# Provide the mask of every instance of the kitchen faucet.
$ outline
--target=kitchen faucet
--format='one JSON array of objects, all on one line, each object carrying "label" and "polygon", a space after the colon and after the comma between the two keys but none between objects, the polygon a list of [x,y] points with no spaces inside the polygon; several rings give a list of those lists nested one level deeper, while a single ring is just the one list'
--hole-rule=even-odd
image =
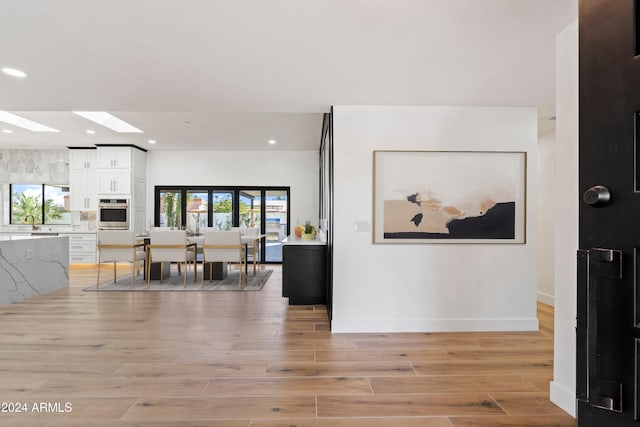
[{"label": "kitchen faucet", "polygon": [[35,225],[35,216],[33,215],[26,215],[24,219],[26,221],[28,221],[30,217],[31,219],[32,230],[37,230],[40,228]]}]

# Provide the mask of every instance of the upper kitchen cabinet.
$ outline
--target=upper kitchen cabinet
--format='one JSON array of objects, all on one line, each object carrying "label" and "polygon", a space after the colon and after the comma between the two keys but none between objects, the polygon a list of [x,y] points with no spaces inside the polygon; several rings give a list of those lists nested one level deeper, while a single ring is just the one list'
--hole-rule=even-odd
[{"label": "upper kitchen cabinet", "polygon": [[97,150],[94,148],[73,148],[69,150],[69,170],[92,170],[95,172],[96,167],[97,155]]},{"label": "upper kitchen cabinet", "polygon": [[126,196],[131,194],[131,170],[112,170],[100,169],[97,174],[97,178],[98,194],[111,196],[114,195],[119,195]]},{"label": "upper kitchen cabinet", "polygon": [[115,146],[98,146],[98,156],[97,160],[99,169],[131,169],[133,161],[132,157],[133,155],[131,151],[135,149],[131,147]]},{"label": "upper kitchen cabinet", "polygon": [[97,210],[97,193],[96,168],[97,150],[86,148],[71,148],[69,151],[69,164],[70,174],[69,178],[70,190],[70,211],[76,211]]},{"label": "upper kitchen cabinet", "polygon": [[112,197],[116,195],[124,198],[131,199],[132,203],[138,201],[144,201],[144,194],[133,194],[135,189],[144,188],[144,184],[146,172],[146,156],[145,151],[133,146],[107,146],[99,145],[97,148],[97,174],[98,196],[103,196]]}]

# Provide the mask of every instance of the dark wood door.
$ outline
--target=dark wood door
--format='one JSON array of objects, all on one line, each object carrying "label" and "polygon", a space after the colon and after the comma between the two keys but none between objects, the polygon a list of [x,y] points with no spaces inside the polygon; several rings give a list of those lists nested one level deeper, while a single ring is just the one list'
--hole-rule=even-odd
[{"label": "dark wood door", "polygon": [[640,122],[637,115],[640,110],[640,58],[638,54],[637,16],[638,0],[579,0],[579,97],[579,183],[581,194],[579,214],[577,357],[578,426],[583,427],[624,426],[640,426],[639,368],[640,354],[640,288],[640,161]]}]

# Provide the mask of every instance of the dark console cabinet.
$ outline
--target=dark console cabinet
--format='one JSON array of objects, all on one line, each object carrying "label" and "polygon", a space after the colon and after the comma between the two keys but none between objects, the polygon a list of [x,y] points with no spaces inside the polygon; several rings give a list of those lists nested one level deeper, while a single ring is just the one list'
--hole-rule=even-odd
[{"label": "dark console cabinet", "polygon": [[283,297],[289,297],[289,305],[322,304],[326,304],[326,282],[325,259],[326,245],[289,245],[285,244],[283,247],[283,260],[282,264],[283,272],[283,286],[282,291]]}]

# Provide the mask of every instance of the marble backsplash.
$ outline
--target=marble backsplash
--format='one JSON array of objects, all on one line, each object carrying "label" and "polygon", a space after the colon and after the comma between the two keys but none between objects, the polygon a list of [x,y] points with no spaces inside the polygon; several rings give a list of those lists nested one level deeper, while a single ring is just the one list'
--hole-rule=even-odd
[{"label": "marble backsplash", "polygon": [[[0,197],[2,201],[0,205],[0,217],[3,221],[0,225],[0,230],[15,230],[25,227],[10,225],[9,217],[10,193],[9,183],[46,184],[69,184],[69,154],[67,149],[55,150],[31,150],[5,149],[0,151]],[[67,225],[53,225],[44,227],[62,231],[72,230],[77,231],[96,231],[96,211],[78,212],[73,211],[71,217],[72,223]]]},{"label": "marble backsplash", "polygon": [[7,183],[17,182],[28,183],[65,184],[69,182],[69,158],[68,149],[62,150],[0,150],[0,182]]}]

